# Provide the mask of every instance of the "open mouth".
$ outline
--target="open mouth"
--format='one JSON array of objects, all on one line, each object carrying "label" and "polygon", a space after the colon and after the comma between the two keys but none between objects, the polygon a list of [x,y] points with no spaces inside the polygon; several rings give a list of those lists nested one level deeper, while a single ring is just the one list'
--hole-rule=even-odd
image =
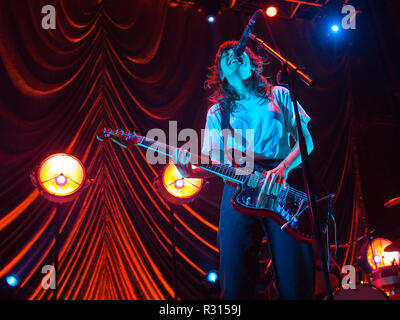
[{"label": "open mouth", "polygon": [[228,66],[234,65],[232,64],[240,62],[238,60],[238,59],[233,56],[232,57],[228,59],[228,64],[227,62]]}]

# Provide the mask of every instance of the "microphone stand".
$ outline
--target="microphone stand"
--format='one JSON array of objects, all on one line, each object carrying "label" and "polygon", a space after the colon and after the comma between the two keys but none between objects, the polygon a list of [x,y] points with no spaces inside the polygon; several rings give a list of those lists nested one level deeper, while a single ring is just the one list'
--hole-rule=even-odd
[{"label": "microphone stand", "polygon": [[293,103],[295,114],[299,145],[303,167],[303,173],[304,183],[307,195],[310,211],[314,224],[315,241],[316,243],[320,258],[326,290],[328,300],[333,300],[332,287],[330,280],[327,263],[326,255],[322,244],[321,227],[319,216],[317,212],[316,202],[316,198],[311,178],[308,154],[306,147],[304,136],[302,131],[294,83],[294,79],[296,78],[300,79],[303,83],[310,87],[313,82],[312,79],[292,63],[283,57],[266,44],[263,40],[252,34],[249,36],[257,42],[268,52],[279,61],[282,65],[283,72],[287,71],[289,82],[290,97]]},{"label": "microphone stand", "polygon": [[[177,268],[176,263],[177,265],[176,256],[176,244],[175,225],[175,221],[174,212],[172,207],[169,208],[170,218],[171,238],[171,248],[172,252],[173,268],[173,290],[174,294],[173,296],[173,300],[177,300],[177,274],[176,270]],[[172,203],[169,205],[173,205]]]}]

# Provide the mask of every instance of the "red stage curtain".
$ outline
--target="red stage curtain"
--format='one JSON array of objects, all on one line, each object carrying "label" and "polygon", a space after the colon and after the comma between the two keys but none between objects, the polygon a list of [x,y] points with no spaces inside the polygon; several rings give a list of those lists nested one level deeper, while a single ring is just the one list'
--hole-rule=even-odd
[{"label": "red stage curtain", "polygon": [[[173,295],[173,264],[170,221],[171,213],[176,217],[177,294],[180,299],[202,298],[200,286],[207,271],[218,267],[217,234],[219,198],[222,184],[218,180],[206,187],[192,203],[178,207],[167,203],[155,189],[154,182],[163,168],[146,163],[145,150],[137,148],[126,150],[114,145],[97,141],[95,135],[100,128],[109,127],[136,131],[144,135],[152,128],[168,129],[168,120],[178,120],[178,129],[193,128],[198,131],[204,126],[205,115],[209,105],[203,83],[219,44],[225,40],[238,39],[249,16],[233,12],[223,13],[214,25],[207,24],[203,15],[194,8],[169,7],[166,0],[117,1],[113,0],[65,1],[15,0],[0,3],[0,134],[1,179],[0,184],[0,277],[12,272],[19,275],[22,281],[18,294],[21,299],[52,299],[51,290],[42,290],[42,266],[54,263],[54,219],[57,209],[61,217],[59,264],[59,299],[170,299]],[[309,66],[311,75],[318,75],[320,83],[313,91],[299,86],[300,101],[312,118],[311,130],[315,140],[315,148],[311,160],[315,173],[336,196],[335,207],[340,241],[359,235],[349,226],[359,223],[362,210],[352,204],[355,184],[352,150],[353,79],[351,72],[351,56],[347,51],[332,53],[331,47],[315,42],[317,28],[306,21],[278,21],[271,22],[271,28],[283,54],[300,65]],[[93,184],[71,203],[56,206],[43,199],[30,183],[29,174],[46,156],[57,152],[71,153],[82,161]],[[56,30],[43,30],[41,7],[48,4],[56,7]],[[271,36],[264,27],[265,38],[270,40]]]}]

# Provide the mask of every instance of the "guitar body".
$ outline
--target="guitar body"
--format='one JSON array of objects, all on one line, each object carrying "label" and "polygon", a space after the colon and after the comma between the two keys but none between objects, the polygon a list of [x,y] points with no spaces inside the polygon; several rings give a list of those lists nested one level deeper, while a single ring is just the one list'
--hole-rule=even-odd
[{"label": "guitar body", "polygon": [[[261,181],[255,185],[243,184],[236,184],[237,191],[231,201],[233,207],[238,211],[244,214],[252,216],[270,218],[277,222],[287,232],[294,238],[301,242],[310,243],[314,243],[314,232],[313,228],[314,222],[308,206],[305,192],[296,192],[302,190],[302,173],[300,168],[296,168],[290,175],[287,180],[288,185],[296,187],[296,191],[288,194],[288,190],[282,192],[277,196],[272,195],[264,196],[262,203],[256,206],[261,190],[262,185]],[[317,202],[317,211],[323,231],[327,224],[332,202],[333,194],[323,198],[319,197],[323,189],[317,184],[317,196],[320,198]],[[271,166],[257,171],[265,171],[270,170],[276,166]]]}]

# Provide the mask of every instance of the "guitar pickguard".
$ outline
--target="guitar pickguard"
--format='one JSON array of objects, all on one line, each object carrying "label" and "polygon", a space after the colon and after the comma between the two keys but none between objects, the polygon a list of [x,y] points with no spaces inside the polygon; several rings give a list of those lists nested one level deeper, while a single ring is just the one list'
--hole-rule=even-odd
[{"label": "guitar pickguard", "polygon": [[288,188],[283,190],[278,196],[273,195],[263,196],[259,200],[259,196],[261,192],[261,182],[254,188],[247,186],[243,186],[237,195],[236,198],[237,203],[246,208],[256,210],[260,212],[259,214],[262,215],[261,211],[270,211],[280,216],[285,222],[289,222],[290,228],[299,229],[299,219],[304,212],[307,206],[305,202],[300,200],[296,200],[292,202],[287,201],[287,196]]},{"label": "guitar pickguard", "polygon": [[[264,195],[260,196],[263,179],[253,175],[247,182],[238,186],[238,191],[232,200],[232,205],[240,212],[254,216],[271,218],[280,224],[281,229],[285,230],[296,239],[303,242],[310,242],[314,241],[313,220],[308,205],[307,197],[305,193],[290,187],[285,188],[277,195]],[[321,224],[321,231],[325,230],[331,208],[331,205],[334,195],[329,195],[317,201],[317,212],[320,218]]]}]

